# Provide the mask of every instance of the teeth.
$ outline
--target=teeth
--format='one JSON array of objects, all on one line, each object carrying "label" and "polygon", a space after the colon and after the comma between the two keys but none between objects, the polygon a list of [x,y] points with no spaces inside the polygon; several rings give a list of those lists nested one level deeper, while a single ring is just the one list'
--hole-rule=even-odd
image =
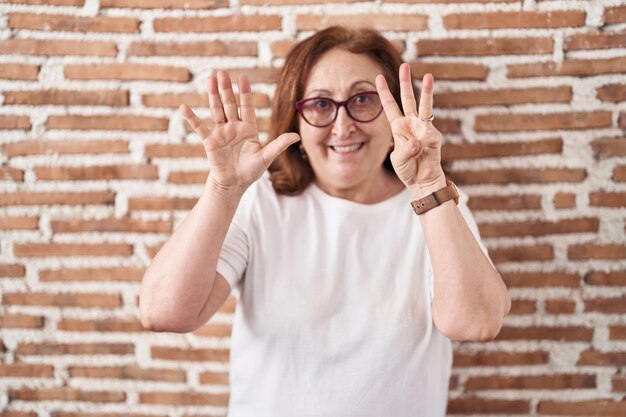
[{"label": "teeth", "polygon": [[363,144],[354,144],[356,145],[344,146],[334,146],[332,147],[336,152],[341,153],[345,153],[352,152],[358,150],[361,146]]}]

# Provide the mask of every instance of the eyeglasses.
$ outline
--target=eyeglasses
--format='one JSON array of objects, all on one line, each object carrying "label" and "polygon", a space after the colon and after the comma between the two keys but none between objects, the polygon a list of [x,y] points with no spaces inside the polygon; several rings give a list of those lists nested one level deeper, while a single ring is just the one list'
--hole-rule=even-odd
[{"label": "eyeglasses", "polygon": [[377,118],[381,113],[383,109],[380,99],[376,91],[367,91],[358,93],[341,102],[337,102],[330,98],[324,97],[316,97],[299,100],[295,104],[297,111],[307,123],[315,127],[325,127],[330,125],[336,120],[340,106],[344,106],[349,117],[358,122],[370,122]]}]

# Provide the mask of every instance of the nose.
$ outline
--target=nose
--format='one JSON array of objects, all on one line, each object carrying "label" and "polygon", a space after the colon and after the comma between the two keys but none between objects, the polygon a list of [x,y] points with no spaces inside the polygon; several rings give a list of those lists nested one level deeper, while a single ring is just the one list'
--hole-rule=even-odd
[{"label": "nose", "polygon": [[348,114],[346,110],[345,106],[341,106],[338,111],[337,117],[333,124],[332,133],[337,136],[343,137],[347,136],[355,130],[355,122]]}]

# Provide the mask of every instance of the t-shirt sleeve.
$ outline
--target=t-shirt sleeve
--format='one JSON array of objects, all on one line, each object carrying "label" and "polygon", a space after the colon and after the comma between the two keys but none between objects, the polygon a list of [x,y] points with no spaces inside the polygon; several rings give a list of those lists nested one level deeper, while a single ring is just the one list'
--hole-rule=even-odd
[{"label": "t-shirt sleeve", "polygon": [[[487,249],[483,242],[482,242],[477,224],[467,204],[469,197],[467,194],[460,189],[458,189],[459,195],[459,201],[458,208],[470,230],[474,236],[481,249],[493,266],[493,263],[489,257]],[[432,261],[430,267],[429,282],[429,286],[431,294],[431,302],[434,296],[434,271],[432,267]]]},{"label": "t-shirt sleeve", "polygon": [[232,291],[243,277],[247,267],[249,255],[249,227],[251,212],[251,204],[256,186],[253,184],[244,194],[239,204],[234,217],[230,225],[218,259],[216,271],[222,275],[229,284]]}]

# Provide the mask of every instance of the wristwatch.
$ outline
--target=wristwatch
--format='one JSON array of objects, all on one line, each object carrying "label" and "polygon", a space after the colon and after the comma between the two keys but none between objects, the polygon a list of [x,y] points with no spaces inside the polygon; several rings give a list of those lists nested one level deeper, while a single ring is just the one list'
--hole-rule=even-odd
[{"label": "wristwatch", "polygon": [[421,215],[431,209],[438,206],[447,201],[453,199],[458,206],[459,196],[458,191],[455,184],[451,180],[446,180],[447,186],[420,199],[411,202],[411,206],[417,215]]}]

